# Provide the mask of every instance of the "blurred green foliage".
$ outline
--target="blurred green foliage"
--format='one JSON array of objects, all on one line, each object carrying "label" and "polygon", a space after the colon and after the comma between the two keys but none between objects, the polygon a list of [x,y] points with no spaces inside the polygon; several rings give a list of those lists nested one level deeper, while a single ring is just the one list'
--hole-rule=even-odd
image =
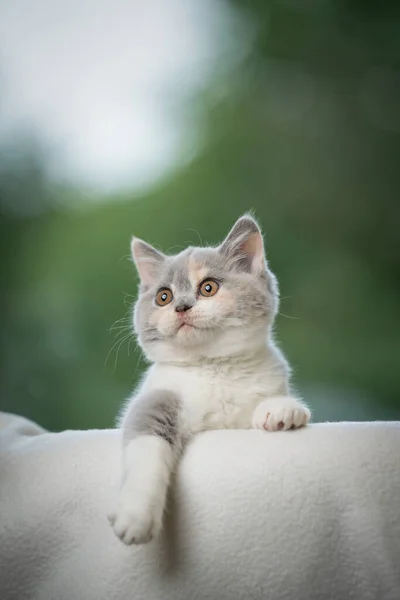
[{"label": "blurred green foliage", "polygon": [[[276,334],[294,367],[296,385],[313,406],[316,420],[400,418],[399,337],[400,261],[398,174],[400,119],[398,107],[400,46],[398,9],[395,3],[305,1],[259,2],[233,2],[245,10],[259,26],[254,53],[246,59],[227,93],[219,93],[218,80],[211,82],[209,94],[198,100],[207,105],[207,119],[202,124],[202,150],[190,164],[139,198],[129,193],[93,204],[77,190],[51,187],[44,175],[43,158],[35,145],[14,161],[4,149],[0,167],[0,189],[3,211],[0,227],[1,275],[1,360],[0,409],[25,414],[51,429],[103,427],[112,426],[119,407],[136,382],[144,365],[132,339],[119,343],[129,331],[109,328],[124,326],[136,291],[136,276],[129,258],[129,242],[133,233],[171,253],[188,244],[219,242],[241,213],[253,208],[263,227],[269,261],[280,282],[282,299]],[[30,216],[14,209],[29,202]]]}]

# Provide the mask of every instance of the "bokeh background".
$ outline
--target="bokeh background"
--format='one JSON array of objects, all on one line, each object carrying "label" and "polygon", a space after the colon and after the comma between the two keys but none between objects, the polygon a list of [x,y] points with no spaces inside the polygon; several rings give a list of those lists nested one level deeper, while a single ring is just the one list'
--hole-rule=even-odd
[{"label": "bokeh background", "polygon": [[71,1],[36,0],[34,10],[28,0],[0,1],[0,239],[1,283],[0,330],[1,358],[0,409],[27,415],[50,429],[112,427],[116,413],[145,367],[127,326],[138,283],[128,252],[132,233],[170,252],[191,244],[219,242],[242,212],[253,209],[263,226],[270,265],[280,279],[282,299],[276,334],[295,369],[295,384],[314,409],[315,420],[400,419],[400,235],[399,177],[400,93],[400,3],[363,0],[223,0]]}]

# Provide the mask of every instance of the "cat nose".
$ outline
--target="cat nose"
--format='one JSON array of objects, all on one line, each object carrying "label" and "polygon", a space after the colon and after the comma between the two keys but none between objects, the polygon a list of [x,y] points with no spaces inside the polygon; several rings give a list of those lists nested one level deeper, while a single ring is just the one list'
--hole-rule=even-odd
[{"label": "cat nose", "polygon": [[191,309],[192,307],[193,306],[186,303],[180,303],[175,307],[175,311],[179,313],[185,312]]}]

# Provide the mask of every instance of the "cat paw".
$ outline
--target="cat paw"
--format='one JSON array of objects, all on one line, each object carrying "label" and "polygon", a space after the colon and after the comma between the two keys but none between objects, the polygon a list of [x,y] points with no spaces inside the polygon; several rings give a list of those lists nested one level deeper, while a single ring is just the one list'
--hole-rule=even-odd
[{"label": "cat paw", "polygon": [[127,545],[136,544],[143,544],[147,543],[157,536],[161,530],[162,520],[162,511],[151,510],[147,507],[141,507],[132,503],[121,502],[117,510],[109,515],[108,519],[114,530],[115,534],[119,537],[121,541]]},{"label": "cat paw", "polygon": [[295,398],[286,396],[270,398],[260,403],[256,408],[253,414],[252,423],[252,427],[258,429],[263,429],[269,431],[273,431],[293,429],[307,425],[311,417],[311,413],[307,406]]}]

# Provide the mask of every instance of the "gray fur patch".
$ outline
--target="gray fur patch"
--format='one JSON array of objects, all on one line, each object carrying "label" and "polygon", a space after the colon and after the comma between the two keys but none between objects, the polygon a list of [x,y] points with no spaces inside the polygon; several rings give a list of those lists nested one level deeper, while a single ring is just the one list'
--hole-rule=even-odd
[{"label": "gray fur patch", "polygon": [[188,269],[189,259],[193,251],[193,248],[188,248],[175,258],[170,274],[170,278],[176,287],[184,295],[190,295],[193,293],[192,288],[190,282],[188,278]]},{"label": "gray fur patch", "polygon": [[179,424],[179,415],[181,407],[180,399],[172,392],[164,390],[156,390],[139,396],[131,402],[122,424],[124,444],[128,443],[130,440],[139,435],[154,435],[162,438],[168,442],[173,447],[178,450],[182,443]]}]

